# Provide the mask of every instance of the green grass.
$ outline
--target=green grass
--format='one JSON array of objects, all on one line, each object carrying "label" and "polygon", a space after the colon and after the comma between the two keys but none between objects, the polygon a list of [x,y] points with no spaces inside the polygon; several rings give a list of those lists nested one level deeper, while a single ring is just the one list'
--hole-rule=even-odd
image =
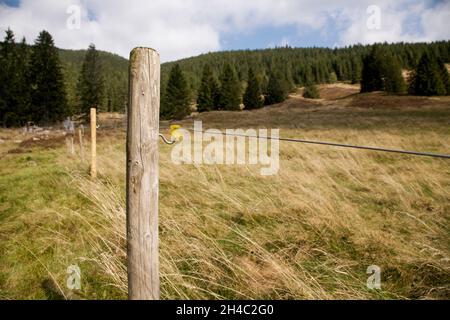
[{"label": "green grass", "polygon": [[81,241],[83,230],[63,215],[71,210],[83,210],[87,205],[86,199],[82,197],[77,189],[71,185],[67,169],[58,162],[61,150],[48,150],[36,148],[32,153],[8,155],[2,158],[0,170],[0,289],[5,299],[59,299],[64,297],[57,285],[65,290],[66,268],[75,263],[82,267],[85,287],[81,292],[76,293],[73,297],[85,297],[87,291],[90,298],[108,298],[121,297],[109,286],[105,286],[104,277],[98,272],[97,267],[88,261],[90,250],[82,246]]},{"label": "green grass", "polygon": [[[160,230],[161,290],[163,299],[248,298],[271,299],[345,299],[449,298],[450,254],[450,173],[447,160],[422,158],[283,143],[280,147],[281,170],[276,177],[260,177],[258,167],[173,165],[170,161],[171,147],[160,144]],[[0,299],[126,299],[126,268],[124,199],[125,187],[125,135],[121,132],[103,132],[99,137],[99,179],[93,180],[88,177],[88,165],[66,151],[63,145],[49,149],[30,147],[31,152],[8,154],[7,151],[18,147],[13,137],[0,147]],[[366,110],[346,106],[341,98],[338,110],[320,105],[313,108],[301,100],[248,113],[212,113],[201,115],[206,127],[231,128],[241,125],[248,127],[280,127],[282,136],[348,142],[370,145],[445,152],[448,148],[450,107],[443,105],[422,108]],[[366,288],[367,266],[377,263],[382,269],[382,291],[373,291]],[[76,293],[66,288],[67,267],[76,263],[82,270],[82,289]],[[15,134],[0,130],[1,137]],[[181,123],[191,127],[191,119]]]}]

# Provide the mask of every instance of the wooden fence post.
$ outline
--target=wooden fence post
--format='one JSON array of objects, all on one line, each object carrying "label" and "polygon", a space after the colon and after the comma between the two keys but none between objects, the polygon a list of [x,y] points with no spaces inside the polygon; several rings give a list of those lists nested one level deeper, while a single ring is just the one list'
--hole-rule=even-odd
[{"label": "wooden fence post", "polygon": [[90,173],[91,177],[96,178],[97,176],[97,170],[96,149],[96,130],[97,126],[96,121],[96,108],[91,108],[90,111],[90,118],[91,138],[91,168]]},{"label": "wooden fence post", "polygon": [[79,142],[80,148],[80,152],[81,162],[84,162],[84,154],[83,137],[82,130],[80,127],[78,130]]},{"label": "wooden fence post", "polygon": [[75,154],[74,141],[74,134],[71,134],[70,137],[70,151],[72,155]]},{"label": "wooden fence post", "polygon": [[129,92],[127,140],[127,174],[126,199],[127,223],[128,286],[129,300],[156,300],[160,298],[159,262],[158,249],[158,193],[159,169],[158,165],[159,157],[158,151],[160,95],[160,66],[159,55],[155,50],[147,48],[135,48],[130,55]]}]

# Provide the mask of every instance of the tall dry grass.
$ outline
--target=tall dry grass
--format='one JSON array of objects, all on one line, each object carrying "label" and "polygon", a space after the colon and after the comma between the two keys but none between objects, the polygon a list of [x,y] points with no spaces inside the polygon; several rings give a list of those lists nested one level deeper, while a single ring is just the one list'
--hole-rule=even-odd
[{"label": "tall dry grass", "polygon": [[[160,168],[160,235],[161,293],[163,299],[204,299],[208,298],[267,299],[359,299],[382,298],[448,298],[450,267],[448,227],[449,223],[449,167],[445,160],[439,160],[284,143],[280,147],[281,168],[277,176],[261,177],[257,166],[214,166],[174,165],[170,159],[170,147],[161,144]],[[88,210],[72,211],[72,218],[86,227],[89,246],[94,249],[93,260],[107,277],[110,285],[115,286],[126,297],[126,267],[124,181],[125,167],[124,138],[123,134],[103,137],[100,143],[99,161],[100,179],[93,181],[84,174],[86,168],[72,168],[72,181],[84,198],[91,202]],[[309,130],[306,137],[381,146],[389,145],[407,149],[433,148],[448,150],[448,136],[443,132],[409,134],[341,129]],[[373,291],[366,288],[366,268],[376,264],[382,268],[382,291]],[[305,136],[304,130],[281,129],[282,136]]]},{"label": "tall dry grass", "polygon": [[[175,165],[170,160],[171,146],[160,144],[160,250],[162,299],[269,299],[299,299],[450,298],[450,256],[450,171],[447,160],[396,155],[281,142],[280,147],[280,170],[278,175],[266,177],[259,175],[259,166]],[[98,149],[98,180],[89,179],[88,162],[82,163],[77,155],[69,155],[65,146],[29,144],[26,151],[13,141],[21,135],[18,131],[0,130],[2,166],[0,172],[0,298],[78,298],[97,299],[126,298],[125,179],[125,133],[118,120],[108,127],[107,119],[100,118]],[[295,95],[283,104],[249,112],[216,112],[199,115],[206,128],[281,128],[281,136],[438,152],[449,150],[450,99],[446,98],[391,97],[372,94],[330,101],[306,101]],[[66,289],[67,266],[78,263],[82,272],[82,289],[78,293]],[[382,291],[367,289],[367,268],[370,264],[381,267]],[[332,87],[327,87],[327,94],[334,96],[341,94]],[[189,128],[193,120],[185,120],[180,123]],[[85,142],[87,156],[90,142]]]}]

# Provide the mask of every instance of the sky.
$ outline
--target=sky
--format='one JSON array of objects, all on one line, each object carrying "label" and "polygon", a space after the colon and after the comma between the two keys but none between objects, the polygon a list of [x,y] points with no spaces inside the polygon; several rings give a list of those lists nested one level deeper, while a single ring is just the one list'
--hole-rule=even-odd
[{"label": "sky", "polygon": [[450,40],[450,0],[257,0],[30,0],[0,0],[0,32],[10,27],[19,41],[23,36],[31,44],[41,30],[47,30],[54,36],[56,45],[61,48],[72,49],[85,49],[93,42],[98,49],[113,52],[127,58],[132,48],[138,46],[151,47],[159,51],[163,62],[175,60],[213,51],[245,49],[260,49],[278,46],[307,47],[315,46],[338,47],[359,43],[366,44],[382,42]]}]

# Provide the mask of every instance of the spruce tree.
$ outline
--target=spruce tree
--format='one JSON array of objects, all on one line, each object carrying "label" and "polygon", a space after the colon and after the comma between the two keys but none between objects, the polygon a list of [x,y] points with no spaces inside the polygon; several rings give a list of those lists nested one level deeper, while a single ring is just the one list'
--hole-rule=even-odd
[{"label": "spruce tree", "polygon": [[295,82],[293,78],[292,71],[292,66],[290,65],[285,65],[284,71],[285,77],[285,82],[287,90],[290,91],[294,90],[296,87]]},{"label": "spruce tree", "polygon": [[6,103],[2,97],[0,95],[0,125],[6,128],[5,117],[7,111],[7,107]]},{"label": "spruce tree", "polygon": [[356,84],[360,82],[361,80],[361,68],[360,63],[355,59],[357,58],[353,58],[351,64],[351,84]]},{"label": "spruce tree", "polygon": [[315,80],[312,78],[314,78],[312,68],[309,64],[305,67],[303,75],[302,84],[306,85],[307,84]]},{"label": "spruce tree", "polygon": [[283,102],[287,97],[287,90],[283,80],[283,77],[278,74],[280,73],[271,72],[267,88],[267,93],[265,101],[266,104],[269,105]]},{"label": "spruce tree", "polygon": [[203,74],[200,87],[198,91],[197,106],[197,112],[204,112],[213,110],[215,105],[214,96],[215,92],[215,81],[213,73],[209,65],[205,64],[203,71]]},{"label": "spruce tree", "polygon": [[304,90],[303,97],[309,99],[318,99],[320,98],[320,94],[318,89],[317,86],[311,83],[307,85]]},{"label": "spruce tree", "polygon": [[42,31],[35,42],[31,56],[30,63],[31,101],[31,113],[33,121],[40,123],[45,123],[63,120],[67,113],[67,101],[62,70],[59,56],[52,37],[47,31]]},{"label": "spruce tree", "polygon": [[30,113],[30,107],[31,101],[30,92],[31,88],[30,86],[29,67],[30,69],[29,62],[30,52],[29,47],[26,43],[26,39],[24,37],[21,42],[17,48],[17,64],[16,62],[17,85],[16,89],[17,93],[17,97],[16,99],[18,114],[21,120],[21,124],[32,120]]},{"label": "spruce tree", "polygon": [[254,73],[252,68],[249,68],[248,75],[248,84],[245,92],[243,98],[243,103],[245,107],[245,109],[253,109],[260,108],[263,106],[263,102],[261,98],[262,93],[261,92],[261,88],[258,79]]},{"label": "spruce tree", "polygon": [[450,79],[449,72],[442,59],[440,58],[442,57],[438,57],[437,60],[437,66],[439,70],[442,81],[446,90],[446,95],[450,95]]},{"label": "spruce tree", "polygon": [[5,40],[1,46],[0,51],[0,102],[0,122],[7,126],[17,126],[22,125],[29,120],[28,110],[29,106],[29,89],[30,91],[28,76],[28,48],[24,38],[20,44],[16,44],[14,38],[14,34],[9,28],[6,32]]},{"label": "spruce tree", "polygon": [[213,77],[213,80],[211,84],[211,92],[213,100],[214,110],[218,110],[220,109],[221,97],[221,89],[219,81],[215,78],[217,77]]},{"label": "spruce tree", "polygon": [[389,52],[377,45],[375,45],[369,55],[366,56],[363,60],[363,66],[361,80],[361,92],[384,91],[394,94],[400,94],[404,93],[406,88],[400,65],[396,57]]},{"label": "spruce tree", "polygon": [[329,76],[328,82],[331,83],[336,83],[338,81],[336,73],[334,71],[330,73]]},{"label": "spruce tree", "polygon": [[384,90],[391,94],[401,94],[405,93],[406,89],[406,85],[402,74],[402,70],[398,61],[396,57],[391,54],[387,54],[385,62],[382,68],[383,77],[384,83]]},{"label": "spruce tree", "polygon": [[167,84],[164,97],[162,101],[161,112],[161,117],[165,119],[175,119],[179,120],[185,117],[190,114],[190,105],[189,90],[187,82],[179,64],[176,64],[170,71],[169,79]]},{"label": "spruce tree", "polygon": [[91,44],[87,50],[78,80],[77,87],[77,93],[80,104],[80,111],[87,119],[90,114],[90,108],[100,108],[103,101],[105,92],[104,81],[101,62],[97,51],[94,44]]},{"label": "spruce tree", "polygon": [[366,92],[379,91],[385,90],[384,89],[382,70],[382,58],[381,49],[375,45],[372,50],[368,55],[363,58],[363,64],[361,78],[361,91],[362,93]]},{"label": "spruce tree", "polygon": [[410,93],[417,95],[429,96],[438,95],[447,95],[447,90],[446,85],[442,70],[442,65],[439,69],[439,64],[437,60],[434,55],[426,51],[422,56],[416,68],[412,74],[412,78],[410,81]]},{"label": "spruce tree", "polygon": [[16,45],[13,31],[8,28],[5,33],[6,33],[4,40],[1,46],[0,55],[0,100],[0,120],[4,126],[14,126],[18,125],[19,119],[17,107],[15,100],[17,92],[16,91],[17,80],[16,75],[16,64],[17,58]]},{"label": "spruce tree", "polygon": [[241,85],[237,76],[235,69],[231,65],[227,63],[224,67],[221,76],[220,103],[220,107],[225,110],[234,111],[239,111],[241,102]]}]

